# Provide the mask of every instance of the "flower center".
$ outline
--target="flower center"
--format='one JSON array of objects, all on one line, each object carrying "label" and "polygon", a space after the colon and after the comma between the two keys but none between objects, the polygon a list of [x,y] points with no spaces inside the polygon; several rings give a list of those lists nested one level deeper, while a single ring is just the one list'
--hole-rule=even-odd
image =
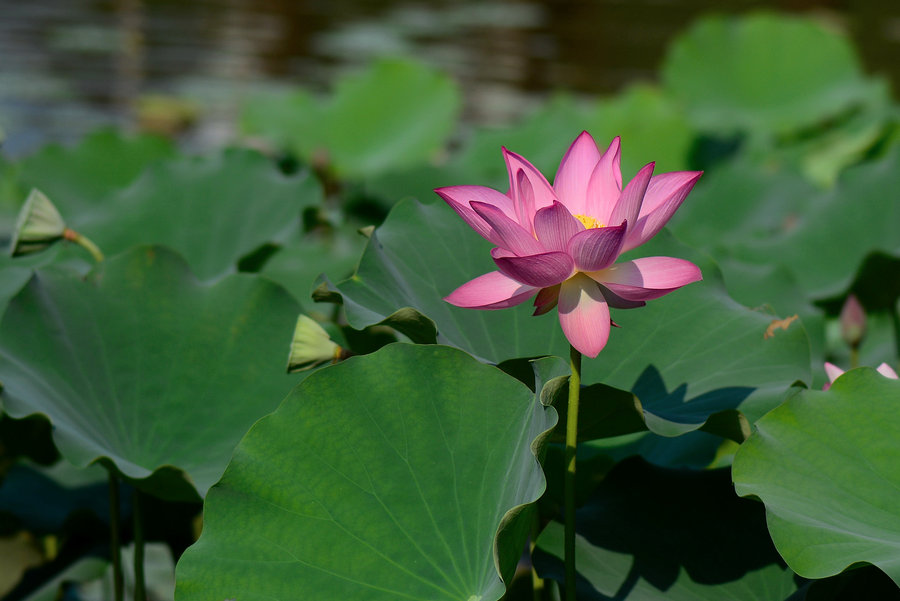
[{"label": "flower center", "polygon": [[580,221],[587,229],[593,229],[606,227],[605,225],[594,218],[586,215],[577,214],[573,216]]}]

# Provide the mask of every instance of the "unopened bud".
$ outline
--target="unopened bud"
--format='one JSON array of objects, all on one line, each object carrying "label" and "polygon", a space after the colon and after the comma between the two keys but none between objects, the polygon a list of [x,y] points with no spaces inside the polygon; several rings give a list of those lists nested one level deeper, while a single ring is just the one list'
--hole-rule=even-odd
[{"label": "unopened bud", "polygon": [[840,315],[841,333],[842,337],[846,344],[852,348],[858,348],[866,334],[866,318],[865,311],[855,295],[850,294],[844,304]]},{"label": "unopened bud", "polygon": [[18,216],[9,253],[14,257],[39,252],[45,249],[63,238],[66,230],[66,225],[59,212],[53,204],[43,193],[36,189],[32,189]]},{"label": "unopened bud", "polygon": [[309,317],[301,314],[298,318],[293,336],[287,371],[291,373],[307,370],[328,361],[336,362],[346,357],[347,353],[331,339],[328,333],[315,321]]}]

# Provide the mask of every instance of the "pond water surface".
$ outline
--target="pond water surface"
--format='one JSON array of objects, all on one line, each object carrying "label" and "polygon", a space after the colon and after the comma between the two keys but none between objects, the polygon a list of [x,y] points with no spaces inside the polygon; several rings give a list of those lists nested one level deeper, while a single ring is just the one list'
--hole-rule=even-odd
[{"label": "pond water surface", "polygon": [[[170,113],[182,111],[195,120],[187,144],[202,148],[230,140],[241,99],[255,90],[298,84],[323,91],[337,74],[383,55],[416,56],[452,74],[463,88],[466,123],[500,123],[520,115],[553,90],[565,89],[578,93],[607,94],[637,80],[653,80],[668,42],[698,16],[724,6],[711,0],[567,0],[538,2],[533,0],[454,1],[278,0],[38,0],[31,2],[0,0],[0,125],[7,135],[4,151],[11,156],[24,154],[49,141],[71,142],[100,125],[133,126],[138,101]],[[816,14],[848,32],[860,50],[866,70],[887,76],[897,91],[900,80],[900,1],[866,0],[851,2],[776,1],[750,2],[739,0],[726,3],[729,11],[764,8]],[[169,102],[173,98],[190,100],[187,106]]]}]

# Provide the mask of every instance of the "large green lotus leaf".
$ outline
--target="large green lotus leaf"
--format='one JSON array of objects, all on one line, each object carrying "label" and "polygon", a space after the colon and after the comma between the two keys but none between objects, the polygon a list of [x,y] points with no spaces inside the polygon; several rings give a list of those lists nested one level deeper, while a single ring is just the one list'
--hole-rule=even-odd
[{"label": "large green lotus leaf", "polygon": [[20,170],[20,166],[11,162],[0,155],[0,246],[7,246],[12,237],[20,207],[27,196],[28,192],[18,180],[18,174]]},{"label": "large green lotus leaf", "polygon": [[300,156],[312,159],[319,140],[323,139],[327,130],[324,120],[324,111],[314,96],[308,91],[300,89],[272,90],[251,95],[242,105],[239,120],[240,126],[243,132],[252,136],[261,136],[280,149],[290,149]]},{"label": "large green lotus leaf", "polygon": [[[676,410],[700,423],[711,413],[752,403],[751,413],[757,417],[779,402],[784,391],[796,380],[810,381],[809,343],[799,323],[768,338],[763,337],[775,316],[747,309],[730,299],[724,289],[718,270],[708,257],[680,244],[664,231],[639,250],[642,254],[675,256],[692,260],[702,268],[705,280],[648,303],[645,308],[614,312],[613,319],[623,327],[614,329],[607,347],[596,359],[584,361],[584,384],[599,382],[634,392],[650,412]],[[403,328],[393,313],[408,306],[431,319],[437,326],[438,340],[462,349],[485,360],[498,363],[509,359],[550,355],[568,358],[568,345],[561,332],[556,312],[535,318],[528,303],[509,310],[481,311],[456,308],[441,300],[457,286],[495,268],[489,254],[490,245],[469,228],[453,211],[441,203],[428,205],[402,200],[374,233],[354,277],[338,285],[350,324],[359,329],[382,321]]]},{"label": "large green lotus leaf", "polygon": [[340,230],[329,236],[309,234],[299,239],[292,240],[276,252],[265,264],[260,272],[287,288],[305,306],[311,305],[310,295],[317,278],[323,273],[330,273],[342,276],[351,274],[365,246],[366,238],[357,232]]},{"label": "large green lotus leaf", "polygon": [[47,146],[36,154],[21,160],[19,183],[26,189],[37,187],[53,201],[67,219],[96,208],[105,202],[111,193],[128,185],[150,164],[172,157],[176,153],[173,144],[163,138],[147,136],[130,138],[112,130],[101,130],[86,137],[77,145],[71,148],[55,145]]},{"label": "large green lotus leaf", "polygon": [[417,62],[395,59],[375,62],[367,71],[346,76],[337,82],[333,95],[323,103],[318,103],[303,91],[271,100],[262,100],[262,108],[250,106],[243,120],[244,127],[251,133],[283,132],[276,135],[276,141],[286,142],[306,160],[319,162],[324,158],[340,175],[355,176],[370,175],[392,169],[423,163],[440,150],[453,129],[461,104],[459,91],[450,78]]},{"label": "large green lotus leaf", "polygon": [[312,600],[442,599],[463,601],[499,599],[506,592],[499,573],[508,577],[520,556],[524,535],[515,544],[494,546],[497,534],[524,505],[536,501],[544,489],[544,479],[536,455],[557,414],[536,401],[530,389],[493,367],[483,365],[458,350],[440,346],[396,344],[314,373],[295,389],[273,414],[259,421],[243,439],[221,481],[209,492],[204,511],[204,530],[198,542],[186,551],[177,567],[177,599]]},{"label": "large green lotus leaf", "polygon": [[765,503],[769,530],[777,549],[791,568],[803,577],[820,578],[838,573],[856,563],[867,562],[877,566],[900,585],[900,514],[897,510],[897,491],[900,486],[900,456],[896,444],[900,431],[900,382],[882,376],[869,367],[848,372],[836,380],[828,391],[802,390],[757,422],[755,431],[736,453],[733,466],[733,478],[738,495],[758,497]]},{"label": "large green lotus leaf", "polygon": [[306,172],[293,176],[285,176],[265,157],[255,152],[243,150],[229,150],[204,158],[182,158],[154,166],[146,171],[134,185],[114,195],[104,209],[86,217],[72,216],[73,226],[96,242],[108,256],[140,244],[164,244],[182,253],[200,279],[209,279],[234,270],[239,259],[265,243],[276,241],[294,228],[299,228],[299,217],[304,208],[319,205],[322,197],[321,185]]},{"label": "large green lotus leaf", "polygon": [[161,247],[139,247],[100,264],[86,279],[50,269],[40,270],[10,303],[0,326],[0,380],[4,385],[4,407],[14,418],[36,413],[46,414],[54,425],[54,439],[64,457],[80,467],[102,458],[112,461],[122,474],[136,480],[148,478],[161,467],[170,466],[183,470],[201,495],[219,478],[237,442],[255,420],[274,409],[297,379],[284,375],[284,364],[299,306],[282,288],[255,276],[231,275],[212,285],[198,282],[180,257]]},{"label": "large green lotus leaf", "polygon": [[31,277],[34,269],[54,263],[57,267],[70,269],[74,273],[83,274],[90,270],[91,264],[87,262],[91,258],[83,248],[67,243],[53,247],[45,252],[13,258],[6,254],[0,255],[0,317],[3,313],[9,301],[22,289]]},{"label": "large green lotus leaf", "polygon": [[[630,601],[682,600],[687,601],[731,599],[738,601],[761,601],[784,600],[797,588],[791,571],[783,568],[766,530],[763,508],[756,503],[741,499],[734,494],[727,470],[679,470],[656,467],[633,457],[620,463],[607,474],[576,514],[576,565],[579,575],[579,599],[619,599]],[[562,523],[551,522],[539,536],[534,560],[540,576],[562,581],[564,536]]]},{"label": "large green lotus leaf", "polygon": [[[775,155],[786,159],[797,166],[807,178],[825,188],[832,186],[845,168],[863,160],[876,144],[882,143],[893,124],[895,110],[888,95],[881,98],[876,98],[871,101],[871,105],[852,113],[836,123],[829,123],[827,128],[820,129],[815,136],[801,135],[795,140],[779,145]],[[769,150],[763,150],[761,157],[764,162],[774,154]]]},{"label": "large green lotus leaf", "polygon": [[687,199],[667,225],[684,241],[696,247],[706,249],[718,256],[741,241],[781,239],[795,229],[823,194],[798,174],[775,167],[762,166],[743,157],[738,157],[703,175]]},{"label": "large green lotus leaf", "polygon": [[817,124],[843,112],[879,99],[888,94],[884,82],[864,77],[851,44],[842,36],[811,20],[774,14],[759,13],[741,17],[716,16],[703,19],[674,41],[662,66],[662,77],[667,90],[685,105],[690,119],[698,128],[715,133],[745,132],[755,135],[792,131]]},{"label": "large green lotus leaf", "polygon": [[885,157],[846,170],[835,187],[808,204],[806,210],[797,216],[794,225],[781,235],[744,241],[735,239],[734,255],[747,261],[761,263],[783,263],[791,269],[810,299],[820,299],[838,295],[846,291],[869,254],[878,251],[896,257],[900,256],[900,201],[888,191],[900,188],[900,147],[894,147]]}]

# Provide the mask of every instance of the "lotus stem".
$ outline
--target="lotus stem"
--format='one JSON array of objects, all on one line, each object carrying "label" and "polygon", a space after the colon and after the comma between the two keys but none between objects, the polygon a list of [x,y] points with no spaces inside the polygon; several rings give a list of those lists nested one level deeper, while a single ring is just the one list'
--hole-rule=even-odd
[{"label": "lotus stem", "polygon": [[569,381],[569,393],[567,415],[565,458],[566,470],[564,492],[565,539],[564,543],[565,571],[565,601],[576,601],[575,525],[575,502],[577,431],[581,376],[581,366],[582,354],[572,346],[570,350],[570,359],[571,375]]},{"label": "lotus stem", "polygon": [[108,468],[109,474],[109,506],[110,528],[110,551],[113,568],[113,577],[114,601],[124,601],[124,581],[122,568],[121,553],[119,498],[119,480],[113,468]]},{"label": "lotus stem", "polygon": [[854,369],[859,367],[859,351],[858,346],[851,346],[850,351],[850,369]]},{"label": "lotus stem", "polygon": [[143,514],[141,498],[142,494],[136,487],[133,492],[133,515],[134,551],[134,572],[135,576],[134,591],[134,601],[146,601],[146,594],[144,570],[144,549]]},{"label": "lotus stem", "polygon": [[98,263],[104,261],[104,256],[97,245],[85,236],[70,228],[66,228],[63,233],[63,238],[78,244],[87,250]]}]

